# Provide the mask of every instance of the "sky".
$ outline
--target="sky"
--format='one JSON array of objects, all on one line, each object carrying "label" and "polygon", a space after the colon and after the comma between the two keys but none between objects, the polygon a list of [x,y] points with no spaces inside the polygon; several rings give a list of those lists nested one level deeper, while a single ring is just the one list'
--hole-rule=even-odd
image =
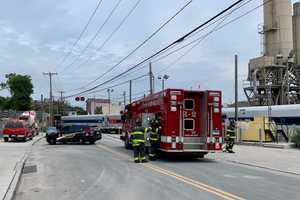
[{"label": "sky", "polygon": [[[28,0],[24,1],[14,0],[5,0],[0,3],[0,82],[5,81],[5,74],[14,72],[31,76],[34,86],[33,99],[39,99],[42,93],[47,99],[49,92],[49,78],[42,72],[58,72],[53,78],[54,95],[58,96],[60,90],[66,91],[65,95],[71,95],[81,90],[75,90],[95,79],[131,52],[160,26],[186,4],[189,0],[141,0],[136,8],[121,27],[105,45],[100,51],[96,50],[116,27],[138,0],[103,0],[93,19],[77,45],[70,51],[92,12],[96,7],[98,0],[75,1],[71,0]],[[258,25],[263,23],[261,7],[250,14],[211,34],[185,56],[178,60],[185,49],[152,64],[155,77],[155,91],[161,90],[161,81],[156,78],[167,73],[170,77],[166,82],[166,87],[190,89],[214,89],[223,91],[223,103],[231,103],[234,99],[234,55],[239,54],[239,95],[241,100],[245,100],[242,87],[247,75],[249,59],[260,56],[261,50],[261,38],[258,32]],[[118,67],[96,82],[90,85],[86,89],[96,84],[101,83],[156,52],[202,23],[234,2],[233,0],[193,0],[190,5],[156,35]],[[149,82],[148,77],[133,81],[133,95],[135,99],[148,92]],[[254,0],[239,9],[225,19],[228,21],[261,4],[263,0]],[[85,52],[80,54],[102,24],[118,1],[121,2],[109,20],[103,27],[95,40]],[[140,70],[132,72],[122,79],[110,84],[117,84],[147,73],[148,67],[146,66]],[[115,88],[111,94],[113,101],[121,101],[123,91],[128,92],[128,84]],[[181,43],[176,48],[206,34],[210,29],[206,29]],[[83,95],[87,98],[92,97],[107,97],[107,91],[102,91]],[[74,101],[74,97],[67,99],[74,105],[84,106],[84,102],[79,103]],[[8,91],[0,91],[0,95],[4,96],[8,95]],[[65,57],[70,52],[69,56],[62,62]],[[100,89],[110,85],[109,84],[99,88]],[[90,58],[89,62],[85,61]]]}]

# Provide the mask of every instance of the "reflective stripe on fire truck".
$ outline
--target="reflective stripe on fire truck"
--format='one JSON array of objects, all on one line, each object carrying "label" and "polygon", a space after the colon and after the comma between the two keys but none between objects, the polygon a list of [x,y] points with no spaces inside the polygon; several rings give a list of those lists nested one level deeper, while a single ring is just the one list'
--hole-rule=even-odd
[{"label": "reflective stripe on fire truck", "polygon": [[224,142],[223,141],[223,138],[221,137],[217,138],[213,137],[207,137],[207,143],[217,143],[215,142],[220,143]]},{"label": "reflective stripe on fire truck", "polygon": [[177,137],[165,136],[161,136],[161,142],[170,143],[172,143],[172,138],[174,138],[176,143],[179,143],[180,141],[180,137],[175,136]]}]

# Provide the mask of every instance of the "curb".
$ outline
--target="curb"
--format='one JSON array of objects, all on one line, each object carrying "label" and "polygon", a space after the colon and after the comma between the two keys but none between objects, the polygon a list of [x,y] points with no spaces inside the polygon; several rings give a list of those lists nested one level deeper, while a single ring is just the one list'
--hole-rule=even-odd
[{"label": "curb", "polygon": [[16,190],[17,187],[21,178],[22,172],[22,170],[28,157],[28,152],[26,152],[23,158],[17,163],[15,168],[14,170],[14,174],[12,179],[4,196],[3,200],[12,200],[14,198]]},{"label": "curb", "polygon": [[12,179],[4,196],[2,200],[11,200],[14,198],[16,190],[18,186],[22,175],[22,171],[25,165],[25,164],[30,152],[31,152],[32,146],[33,146],[42,139],[45,137],[43,136],[33,141],[30,147],[25,153],[23,157],[16,165],[14,170],[14,174]]},{"label": "curb", "polygon": [[223,160],[223,161],[232,163],[242,165],[253,167],[264,169],[277,172],[284,173],[292,175],[295,175],[300,176],[300,173],[297,173],[289,171],[285,171],[273,168],[263,166],[247,163],[237,161],[229,160]]},{"label": "curb", "polygon": [[261,143],[263,144],[259,143],[245,143],[241,142],[243,143],[236,143],[236,145],[247,146],[253,146],[267,148],[283,149],[290,149],[292,148],[291,145],[285,145],[275,144]]}]

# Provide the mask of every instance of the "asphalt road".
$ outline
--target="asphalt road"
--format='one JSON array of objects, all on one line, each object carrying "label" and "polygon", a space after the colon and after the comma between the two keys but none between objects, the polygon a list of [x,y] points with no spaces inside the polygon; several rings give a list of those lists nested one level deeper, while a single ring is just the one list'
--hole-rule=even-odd
[{"label": "asphalt road", "polygon": [[124,149],[121,142],[117,139],[111,136],[105,135],[103,140],[96,143],[96,145],[58,145],[50,146],[43,140],[36,144],[25,166],[37,166],[37,171],[29,173],[23,174],[16,194],[15,199],[19,200],[47,200],[58,199],[67,200],[93,199],[116,200],[122,199],[135,200],[170,199],[174,200],[193,199],[251,199],[255,200],[268,199],[299,199],[300,193],[300,177],[270,171],[231,164],[210,159],[182,160],[165,159],[145,164],[133,164],[131,156],[132,152]]}]

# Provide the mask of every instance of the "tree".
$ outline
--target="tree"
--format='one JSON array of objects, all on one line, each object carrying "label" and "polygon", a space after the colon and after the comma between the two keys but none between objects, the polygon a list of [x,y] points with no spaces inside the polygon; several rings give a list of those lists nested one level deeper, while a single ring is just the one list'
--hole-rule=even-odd
[{"label": "tree", "polygon": [[77,115],[87,115],[87,113],[83,108],[76,106],[71,108],[73,109],[72,110],[76,111]]},{"label": "tree", "polygon": [[95,114],[103,114],[103,109],[101,105],[100,107],[96,107],[95,110]]},{"label": "tree", "polygon": [[7,87],[11,94],[10,100],[9,98],[10,109],[19,110],[30,110],[32,101],[31,96],[33,93],[33,86],[32,81],[30,76],[26,75],[22,75],[10,74],[6,83]]}]

